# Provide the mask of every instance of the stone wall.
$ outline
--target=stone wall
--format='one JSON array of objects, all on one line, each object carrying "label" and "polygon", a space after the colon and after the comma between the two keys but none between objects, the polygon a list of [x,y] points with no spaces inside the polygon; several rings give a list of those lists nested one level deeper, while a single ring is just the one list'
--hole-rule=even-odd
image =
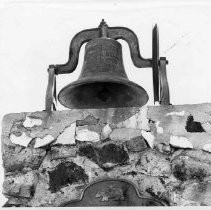
[{"label": "stone wall", "polygon": [[5,172],[5,178],[3,186],[3,193],[9,199],[5,206],[59,206],[65,202],[79,198],[87,185],[99,179],[114,178],[123,179],[133,182],[140,194],[153,197],[169,205],[211,205],[211,104],[198,104],[196,105],[164,106],[158,106],[138,108],[126,108],[95,110],[77,110],[57,111],[50,113],[44,112],[9,114],[4,117],[2,125],[2,155]]}]

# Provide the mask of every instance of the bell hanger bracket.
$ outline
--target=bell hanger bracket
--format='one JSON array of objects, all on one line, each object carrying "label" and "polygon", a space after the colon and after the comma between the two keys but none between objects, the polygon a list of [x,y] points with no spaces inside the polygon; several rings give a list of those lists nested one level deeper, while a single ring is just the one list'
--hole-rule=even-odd
[{"label": "bell hanger bracket", "polygon": [[70,44],[68,61],[64,64],[56,65],[50,65],[48,69],[48,74],[49,74],[47,90],[46,92],[45,109],[47,111],[55,110],[56,104],[54,101],[56,102],[56,75],[60,74],[64,74],[71,73],[76,69],[78,62],[80,49],[83,44],[97,38],[110,38],[116,40],[121,39],[127,42],[130,50],[130,54],[134,65],[138,68],[152,68],[153,76],[153,81],[154,103],[157,102],[162,105],[169,105],[170,103],[169,89],[166,72],[166,66],[168,62],[165,57],[159,57],[159,37],[158,28],[156,24],[154,27],[152,33],[152,58],[146,59],[141,56],[139,48],[139,43],[138,39],[136,35],[133,31],[128,28],[124,27],[109,27],[103,19],[100,24],[98,28],[95,28],[83,30],[75,35],[72,40]]}]

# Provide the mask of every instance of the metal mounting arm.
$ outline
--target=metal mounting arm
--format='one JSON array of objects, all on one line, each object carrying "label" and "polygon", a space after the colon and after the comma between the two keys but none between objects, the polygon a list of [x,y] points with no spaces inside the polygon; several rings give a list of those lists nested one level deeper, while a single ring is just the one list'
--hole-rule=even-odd
[{"label": "metal mounting arm", "polygon": [[76,69],[78,62],[79,54],[81,46],[85,43],[93,39],[99,38],[101,37],[105,37],[117,40],[121,39],[125,40],[128,44],[130,49],[131,57],[133,62],[136,67],[141,68],[152,67],[152,60],[150,59],[144,59],[140,54],[138,38],[137,37],[133,31],[127,28],[123,27],[108,27],[104,20],[103,20],[98,28],[96,28],[84,30],[76,34],[73,38],[70,44],[69,53],[69,58],[66,64],[59,65],[55,65],[55,73],[58,74],[62,74],[71,73]]},{"label": "metal mounting arm", "polygon": [[159,37],[157,24],[153,29],[152,38],[152,58],[146,59],[141,56],[140,52],[138,39],[136,35],[133,31],[128,28],[122,27],[108,27],[105,21],[102,20],[98,28],[84,30],[76,34],[73,38],[70,44],[68,61],[64,64],[56,65],[50,65],[48,70],[49,76],[48,85],[46,95],[46,110],[51,110],[55,105],[53,102],[53,97],[56,101],[56,75],[63,74],[72,73],[77,67],[80,49],[83,44],[90,41],[90,40],[102,37],[103,38],[109,38],[117,40],[122,39],[126,41],[130,49],[130,54],[134,65],[139,68],[147,68],[151,67],[153,71],[153,81],[154,103],[158,102],[162,105],[166,105],[170,104],[169,88],[167,79],[166,70],[166,66],[168,62],[165,57],[159,58]]},{"label": "metal mounting arm", "polygon": [[166,66],[168,63],[168,62],[165,57],[159,57],[159,34],[157,24],[156,24],[153,29],[152,34],[152,57],[153,81],[153,85],[154,99],[154,103],[157,102],[158,102],[162,105],[169,105],[170,103],[170,99],[168,82],[166,72]]}]

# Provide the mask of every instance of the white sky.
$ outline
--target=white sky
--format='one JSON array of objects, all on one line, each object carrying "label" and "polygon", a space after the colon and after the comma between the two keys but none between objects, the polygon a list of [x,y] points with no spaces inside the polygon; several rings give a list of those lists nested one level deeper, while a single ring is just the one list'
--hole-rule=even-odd
[{"label": "white sky", "polygon": [[[65,0],[55,1],[34,1],[30,0],[24,1],[6,1],[2,0],[0,4],[0,95],[1,102],[0,108],[0,120],[5,113],[18,112],[29,112],[40,111],[44,109],[44,101],[47,82],[47,68],[49,64],[61,64],[67,62],[70,41],[76,33],[84,29],[93,28],[98,26],[103,17],[109,26],[122,26],[130,28],[137,34],[139,40],[141,55],[146,58],[151,58],[151,49],[152,29],[155,23],[158,24],[160,35],[160,56],[167,57],[169,64],[167,67],[167,72],[170,89],[171,100],[172,104],[191,104],[196,103],[211,102],[211,94],[210,81],[211,69],[210,65],[211,35],[211,2],[207,1],[153,1],[127,0],[117,1],[112,0],[102,1],[98,0],[92,1],[69,1]],[[152,73],[151,69],[138,69],[132,64],[127,43],[120,41],[123,45],[124,63],[126,72],[131,80],[137,83],[145,88],[150,96],[149,105],[153,105],[152,84]],[[57,76],[58,90],[70,82],[76,80],[81,70],[84,47],[81,52],[78,68],[73,74]],[[60,105],[59,110],[64,108]]]}]

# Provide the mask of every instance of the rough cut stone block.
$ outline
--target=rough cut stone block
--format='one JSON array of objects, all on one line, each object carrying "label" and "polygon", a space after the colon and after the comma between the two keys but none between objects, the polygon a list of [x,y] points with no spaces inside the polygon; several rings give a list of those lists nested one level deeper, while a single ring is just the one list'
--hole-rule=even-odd
[{"label": "rough cut stone block", "polygon": [[97,132],[91,130],[90,131],[88,126],[79,126],[76,128],[76,132],[75,139],[79,141],[83,141],[98,142],[100,139],[100,134]]},{"label": "rough cut stone block", "polygon": [[85,182],[88,180],[88,177],[84,170],[81,166],[79,166],[73,162],[67,162],[67,161],[58,165],[54,170],[49,172],[49,189],[51,192],[55,192],[57,191],[68,184],[77,183],[80,181]]},{"label": "rough cut stone block", "polygon": [[115,166],[120,165],[124,165],[128,163],[129,158],[128,154],[123,145],[119,145],[111,143],[107,143],[99,147],[100,146],[95,146],[91,144],[88,144],[80,147],[79,150],[78,154],[82,156],[84,156],[88,158],[99,165],[102,168],[108,170],[112,169]]},{"label": "rough cut stone block", "polygon": [[77,149],[75,147],[71,147],[67,145],[65,146],[55,146],[51,147],[50,154],[51,161],[52,160],[61,159],[71,157],[75,157],[76,155]]},{"label": "rough cut stone block", "polygon": [[110,135],[110,139],[114,141],[125,141],[130,140],[137,137],[142,135],[141,132],[141,130],[129,128],[121,128],[117,129],[114,129]]},{"label": "rough cut stone block", "polygon": [[53,136],[49,135],[44,136],[46,137],[41,138],[37,138],[35,139],[35,143],[34,148],[44,147],[45,146],[50,144],[55,140]]},{"label": "rough cut stone block", "polygon": [[2,125],[2,157],[5,170],[5,177],[3,191],[9,200],[5,206],[59,206],[64,202],[80,198],[85,187],[92,182],[104,178],[126,179],[134,183],[140,193],[160,200],[170,205],[210,205],[211,149],[211,104],[199,104],[195,105],[165,106],[116,108],[104,109],[75,110],[57,111],[49,113],[45,112],[10,114],[4,117]]},{"label": "rough cut stone block", "polygon": [[110,133],[111,135],[112,130],[110,126],[108,125],[110,124],[106,124],[102,129],[101,135],[101,139],[103,140],[109,138]]},{"label": "rough cut stone block", "polygon": [[140,154],[140,158],[136,164],[136,166],[139,172],[146,174],[150,176],[167,177],[169,177],[171,173],[171,167],[169,159],[168,161],[168,156],[166,156],[157,151],[149,149]]},{"label": "rough cut stone block", "polygon": [[177,148],[193,148],[193,146],[191,142],[186,138],[184,137],[174,136],[170,136],[170,145]]},{"label": "rough cut stone block", "polygon": [[31,142],[32,138],[28,136],[27,136],[25,132],[22,133],[18,136],[17,136],[13,134],[10,135],[10,139],[13,144],[21,145],[22,146],[27,147],[30,142]]},{"label": "rough cut stone block", "polygon": [[203,181],[205,177],[207,177],[211,175],[211,164],[205,162],[201,162],[198,158],[198,160],[193,158],[186,155],[178,155],[172,162],[172,167],[173,175],[178,179],[182,181],[193,180]]},{"label": "rough cut stone block", "polygon": [[27,148],[23,148],[19,147],[20,149],[18,152],[17,148],[18,150],[18,146],[15,146],[11,147],[7,147],[9,148],[4,147],[5,150],[3,152],[3,164],[6,171],[6,172],[10,172],[21,171],[25,168],[30,168],[34,170],[39,168],[40,165],[42,161],[46,154],[46,150],[45,149],[37,148],[39,149]]},{"label": "rough cut stone block", "polygon": [[29,172],[25,174],[20,174],[20,173],[14,176],[10,176],[12,175],[6,177],[4,182],[3,185],[4,186],[3,191],[4,189],[3,193],[7,195],[16,196],[16,197],[18,196],[28,198],[32,197],[34,192],[36,183],[38,179],[36,173],[32,172]]},{"label": "rough cut stone block", "polygon": [[62,145],[68,144],[70,145],[75,144],[75,137],[76,127],[76,123],[72,123],[69,127],[65,128],[61,134],[57,137],[57,140],[53,143],[56,144],[64,144]]},{"label": "rough cut stone block", "polygon": [[168,195],[168,191],[165,186],[165,182],[162,178],[158,177],[156,177],[145,175],[138,175],[137,184],[139,186],[140,192],[143,195],[149,195],[157,199],[159,199],[163,201],[169,201]]},{"label": "rough cut stone block", "polygon": [[130,140],[126,142],[126,146],[129,151],[133,152],[137,152],[142,151],[146,149],[148,147],[144,138],[142,137],[137,137],[135,138]]}]

